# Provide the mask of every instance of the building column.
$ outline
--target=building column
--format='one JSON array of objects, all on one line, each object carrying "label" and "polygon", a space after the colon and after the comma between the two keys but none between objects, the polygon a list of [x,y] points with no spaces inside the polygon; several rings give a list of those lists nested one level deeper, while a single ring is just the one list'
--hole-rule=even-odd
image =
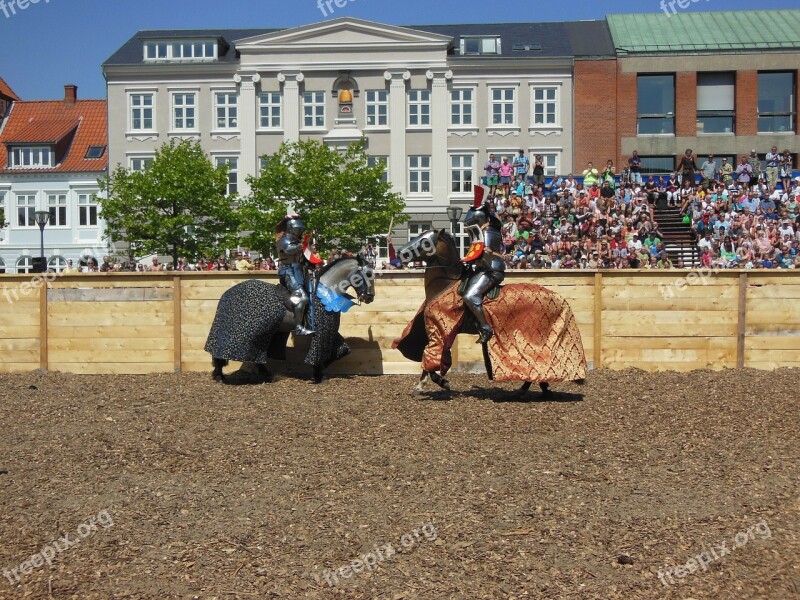
[{"label": "building column", "polygon": [[409,71],[386,71],[384,74],[385,80],[390,81],[389,108],[390,140],[389,177],[395,191],[405,197],[406,193],[407,179],[406,134],[406,82],[410,80],[411,75]]},{"label": "building column", "polygon": [[304,76],[302,72],[286,74],[280,72],[277,76],[278,81],[283,84],[283,119],[284,141],[289,142],[299,141],[300,121],[301,116],[300,111],[299,83],[304,80]]},{"label": "building column", "polygon": [[257,118],[256,85],[260,80],[260,75],[256,74],[243,77],[238,74],[234,78],[235,83],[240,84],[239,97],[238,117],[241,134],[241,144],[239,160],[239,183],[239,195],[244,196],[249,195],[250,189],[246,177],[257,176],[259,171],[258,164],[256,136]]},{"label": "building column", "polygon": [[447,147],[447,130],[449,121],[448,80],[452,79],[452,71],[437,71],[427,70],[426,75],[427,79],[431,81],[431,121],[432,135],[431,158],[431,185],[434,202],[446,207],[449,203],[449,171]]}]

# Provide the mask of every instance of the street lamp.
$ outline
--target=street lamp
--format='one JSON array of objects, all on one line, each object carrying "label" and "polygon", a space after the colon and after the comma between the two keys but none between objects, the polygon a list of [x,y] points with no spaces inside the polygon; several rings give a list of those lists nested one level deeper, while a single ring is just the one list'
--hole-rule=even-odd
[{"label": "street lamp", "polygon": [[449,206],[446,210],[448,218],[451,222],[451,231],[453,236],[457,236],[458,221],[460,220],[463,210],[461,207],[453,206]]},{"label": "street lamp", "polygon": [[32,269],[36,272],[46,272],[46,262],[44,252],[44,244],[43,239],[45,227],[49,221],[51,212],[43,210],[41,211],[35,211],[35,219],[40,229],[40,241],[41,243],[40,248],[41,250],[38,269]]}]

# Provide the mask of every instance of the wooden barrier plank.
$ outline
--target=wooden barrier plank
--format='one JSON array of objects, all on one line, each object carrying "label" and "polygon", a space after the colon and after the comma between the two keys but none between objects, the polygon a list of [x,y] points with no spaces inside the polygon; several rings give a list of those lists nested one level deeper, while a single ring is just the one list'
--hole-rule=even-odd
[{"label": "wooden barrier plank", "polygon": [[102,349],[92,350],[52,350],[49,356],[51,364],[57,364],[69,362],[84,362],[88,364],[111,363],[164,363],[172,365],[173,350],[156,350]]},{"label": "wooden barrier plank", "polygon": [[773,350],[777,351],[786,350],[795,350],[800,351],[800,332],[795,332],[795,334],[790,336],[750,336],[745,338],[745,347],[747,351],[754,350]]},{"label": "wooden barrier plank", "polygon": [[15,310],[12,312],[0,312],[0,335],[4,335],[6,328],[23,326],[30,327],[36,327],[38,332],[40,325],[39,305],[37,301],[36,308],[27,313],[20,310]]},{"label": "wooden barrier plank", "polygon": [[48,284],[44,280],[44,285],[40,287],[38,292],[40,301],[39,308],[39,315],[40,319],[39,330],[39,340],[40,338],[39,353],[40,369],[48,369],[48,305],[49,297]]},{"label": "wooden barrier plank", "polygon": [[145,374],[164,373],[173,372],[173,367],[171,359],[170,361],[161,363],[150,363],[146,362],[138,363],[134,362],[122,363],[100,363],[64,362],[52,363],[50,367],[50,371],[88,375]]},{"label": "wooden barrier plank", "polygon": [[40,368],[40,347],[38,341],[36,346],[30,349],[10,350],[0,351],[0,362],[19,363],[29,363],[33,365],[33,368]]},{"label": "wooden barrier plank", "polygon": [[173,279],[173,288],[172,292],[173,298],[173,321],[172,325],[173,337],[173,365],[175,372],[180,372],[182,358],[181,354],[182,350],[182,339],[180,328],[180,324],[182,320],[182,287],[180,277],[176,275]]},{"label": "wooden barrier plank", "polygon": [[161,324],[157,325],[142,325],[138,324],[111,326],[98,326],[94,324],[84,325],[49,325],[49,339],[95,338],[99,337],[120,338],[166,339],[173,339],[172,329]]},{"label": "wooden barrier plank", "polygon": [[83,350],[90,351],[123,350],[130,352],[139,352],[149,350],[174,350],[174,337],[150,338],[142,338],[136,337],[118,338],[102,336],[96,336],[92,338],[55,338],[51,337],[49,341],[49,351],[72,351]]},{"label": "wooden barrier plank", "polygon": [[735,336],[701,337],[624,337],[608,336],[603,339],[603,348],[611,350],[624,350],[632,347],[642,349],[696,349],[717,350],[735,347]]},{"label": "wooden barrier plank", "polygon": [[0,340],[0,353],[15,351],[39,351],[40,340],[37,338],[4,338]]},{"label": "wooden barrier plank", "polygon": [[0,373],[21,373],[35,371],[39,369],[39,357],[38,352],[34,361],[12,362],[4,357],[0,360]]}]

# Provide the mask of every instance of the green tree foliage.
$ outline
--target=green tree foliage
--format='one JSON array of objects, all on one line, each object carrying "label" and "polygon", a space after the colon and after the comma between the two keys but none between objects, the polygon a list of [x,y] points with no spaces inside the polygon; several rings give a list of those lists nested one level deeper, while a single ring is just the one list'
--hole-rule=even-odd
[{"label": "green tree foliage", "polygon": [[265,253],[273,253],[275,245],[274,232],[279,221],[291,209],[302,217],[310,230],[314,230],[317,246],[323,255],[335,247],[357,252],[367,237],[387,232],[393,218],[396,225],[408,219],[403,213],[406,204],[400,195],[391,191],[391,185],[382,181],[384,165],[369,166],[364,141],[351,144],[343,153],[311,139],[282,144],[275,154],[267,157],[267,164],[258,177],[247,178],[252,194],[242,202],[243,227],[252,231],[246,239],[250,247]]},{"label": "green tree foliage", "polygon": [[108,198],[97,198],[101,208],[100,216],[107,221],[107,232],[110,238],[134,244],[138,252],[170,255],[176,265],[179,257],[193,258],[215,255],[222,250],[236,245],[238,241],[238,215],[232,204],[235,198],[227,194],[228,166],[214,167],[197,142],[173,140],[158,150],[152,163],[143,171],[131,171],[120,166],[107,179],[100,181],[101,189],[107,193]]}]

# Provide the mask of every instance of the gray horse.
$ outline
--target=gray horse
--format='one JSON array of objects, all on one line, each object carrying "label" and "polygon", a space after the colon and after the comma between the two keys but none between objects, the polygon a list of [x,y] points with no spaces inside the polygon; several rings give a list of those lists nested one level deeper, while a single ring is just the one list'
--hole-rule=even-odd
[{"label": "gray horse", "polygon": [[[270,381],[271,377],[266,365],[268,359],[285,360],[288,337],[294,326],[293,316],[286,308],[287,290],[282,286],[266,283],[257,279],[249,279],[231,287],[222,296],[204,349],[212,355],[212,378],[225,383],[223,368],[230,360],[254,364],[262,380]],[[314,333],[310,338],[310,346],[304,362],[314,368],[314,383],[322,382],[324,369],[335,361],[349,354],[350,350],[343,337],[339,334],[340,314],[353,304],[345,291],[351,287],[355,290],[359,301],[370,304],[374,298],[374,273],[361,257],[344,257],[329,264],[320,272],[316,292],[311,300]]]}]

